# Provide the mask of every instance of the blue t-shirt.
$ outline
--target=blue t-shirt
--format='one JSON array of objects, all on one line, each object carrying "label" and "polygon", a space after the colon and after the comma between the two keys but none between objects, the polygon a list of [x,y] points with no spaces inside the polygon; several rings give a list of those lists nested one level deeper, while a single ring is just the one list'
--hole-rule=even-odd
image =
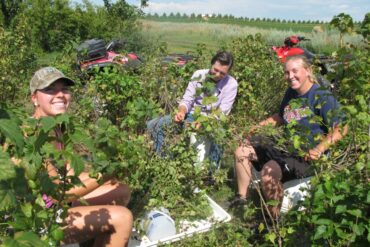
[{"label": "blue t-shirt", "polygon": [[303,95],[299,95],[296,91],[290,88],[287,90],[280,106],[280,110],[279,114],[284,121],[284,125],[293,124],[297,134],[307,138],[311,145],[316,145],[319,141],[321,136],[328,133],[328,129],[332,127],[340,122],[340,113],[339,111],[340,105],[329,90],[321,88],[318,84],[314,84],[307,93]]}]

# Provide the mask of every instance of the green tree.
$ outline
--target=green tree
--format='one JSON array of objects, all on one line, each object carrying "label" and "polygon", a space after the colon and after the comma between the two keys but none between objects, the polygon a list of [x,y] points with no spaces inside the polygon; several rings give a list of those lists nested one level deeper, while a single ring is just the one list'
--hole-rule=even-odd
[{"label": "green tree", "polygon": [[334,16],[330,23],[331,26],[338,29],[340,33],[340,46],[343,47],[343,37],[345,34],[349,34],[353,32],[354,26],[353,20],[351,16],[347,14],[343,13],[339,13],[341,14]]},{"label": "green tree", "polygon": [[3,23],[5,27],[5,28],[9,27],[14,17],[20,12],[22,3],[23,3],[23,0],[1,0],[0,2],[2,17],[3,15]]},{"label": "green tree", "polygon": [[370,41],[370,12],[366,14],[363,21],[362,20],[361,26],[359,31],[368,42]]}]

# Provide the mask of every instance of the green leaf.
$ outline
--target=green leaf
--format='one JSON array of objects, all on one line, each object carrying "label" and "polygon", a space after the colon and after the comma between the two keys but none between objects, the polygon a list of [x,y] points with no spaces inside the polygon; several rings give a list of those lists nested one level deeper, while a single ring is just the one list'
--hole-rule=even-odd
[{"label": "green leaf", "polygon": [[363,225],[355,224],[352,228],[354,232],[357,236],[363,236],[365,229],[365,227]]},{"label": "green leaf", "polygon": [[332,220],[328,219],[327,219],[322,218],[317,220],[316,219],[315,224],[322,225],[329,225],[333,223]]},{"label": "green leaf", "polygon": [[48,247],[48,245],[40,239],[39,238],[35,233],[29,232],[22,232],[20,233],[19,233],[12,239],[9,238],[5,240],[4,245],[4,246],[9,247],[35,247],[33,246],[42,247]]},{"label": "green leaf", "polygon": [[10,208],[15,206],[16,204],[16,198],[14,193],[13,190],[9,189],[3,190],[5,189],[0,186],[0,210],[6,210]]},{"label": "green leaf", "polygon": [[206,116],[202,115],[196,119],[197,120],[195,121],[200,123],[208,121],[210,119]]},{"label": "green leaf", "polygon": [[361,217],[362,215],[362,214],[361,210],[357,209],[353,210],[347,210],[348,213],[352,215],[357,217]]},{"label": "green leaf", "polygon": [[21,209],[24,215],[28,218],[32,217],[32,205],[30,203],[26,203],[21,205]]},{"label": "green leaf", "polygon": [[41,117],[42,130],[43,128],[44,132],[48,132],[52,129],[55,128],[57,123],[54,117],[43,117],[42,119]]},{"label": "green leaf", "polygon": [[37,212],[36,216],[38,217],[36,218],[44,219],[48,219],[49,217],[48,212],[44,210]]},{"label": "green leaf", "polygon": [[261,233],[265,228],[264,224],[262,223],[260,223],[258,227],[258,231]]},{"label": "green leaf", "polygon": [[356,162],[355,168],[358,172],[362,171],[365,167],[365,164],[361,162],[357,163]]},{"label": "green leaf", "polygon": [[59,124],[66,123],[67,125],[70,121],[70,116],[69,118],[68,114],[59,114],[61,115],[57,115],[55,118],[55,122]]},{"label": "green leaf", "polygon": [[71,160],[71,166],[74,170],[76,176],[78,176],[84,169],[84,163],[82,159],[80,159],[82,158],[76,155],[72,155]]},{"label": "green leaf", "polygon": [[338,214],[346,212],[347,208],[347,206],[345,205],[339,205],[336,207],[335,214]]},{"label": "green leaf", "polygon": [[63,239],[64,237],[64,233],[62,229],[57,225],[53,225],[51,228],[51,234],[55,240],[59,241]]},{"label": "green leaf", "polygon": [[316,240],[318,239],[326,232],[327,228],[325,225],[321,225],[319,226],[318,226],[315,232],[314,239]]},{"label": "green leaf", "polygon": [[271,242],[271,243],[275,243],[276,235],[274,232],[272,232],[267,234],[266,233],[265,238]]},{"label": "green leaf", "polygon": [[275,200],[271,200],[266,203],[266,204],[270,206],[277,206],[279,203],[279,201]]},{"label": "green leaf", "polygon": [[10,156],[6,153],[2,151],[2,148],[0,148],[0,170],[1,168],[0,176],[0,180],[6,180],[12,178],[14,178],[16,173],[15,172],[14,165],[12,161],[10,160]]},{"label": "green leaf", "polygon": [[18,149],[23,149],[24,143],[24,138],[21,130],[16,120],[11,118],[11,116],[5,110],[1,109],[0,110],[0,132],[2,133],[8,138],[16,145]]},{"label": "green leaf", "polygon": [[294,135],[293,138],[293,144],[294,148],[299,149],[300,145],[300,137],[296,135]]}]

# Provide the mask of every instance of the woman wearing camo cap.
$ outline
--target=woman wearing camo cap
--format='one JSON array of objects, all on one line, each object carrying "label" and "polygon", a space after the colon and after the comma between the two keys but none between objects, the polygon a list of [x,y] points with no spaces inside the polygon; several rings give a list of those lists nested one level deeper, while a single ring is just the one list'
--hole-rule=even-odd
[{"label": "woman wearing camo cap", "polygon": [[[99,179],[91,178],[87,172],[82,172],[78,177],[85,186],[76,186],[67,191],[68,201],[73,206],[68,209],[68,214],[64,221],[65,225],[64,230],[64,243],[80,243],[94,238],[94,246],[126,246],[132,230],[133,218],[131,213],[126,207],[130,198],[130,191],[127,185],[122,184],[115,181],[106,179],[102,185],[97,182],[105,177],[101,175]],[[46,67],[36,71],[30,82],[31,99],[35,107],[33,118],[39,119],[43,117],[52,116],[59,114],[63,114],[68,110],[71,100],[70,86],[74,86],[75,82],[66,76],[56,68],[50,67]],[[58,177],[58,171],[51,161],[44,165],[47,169],[49,176],[53,177],[55,183],[60,183],[55,177]],[[47,207],[52,207],[53,203],[58,203],[51,198],[44,195],[44,199]],[[82,206],[77,199],[84,199],[88,204],[88,206]],[[62,135],[62,129],[55,129],[55,136]],[[66,166],[71,176],[74,172],[67,162]],[[57,148],[62,149],[62,143],[56,143]]]}]

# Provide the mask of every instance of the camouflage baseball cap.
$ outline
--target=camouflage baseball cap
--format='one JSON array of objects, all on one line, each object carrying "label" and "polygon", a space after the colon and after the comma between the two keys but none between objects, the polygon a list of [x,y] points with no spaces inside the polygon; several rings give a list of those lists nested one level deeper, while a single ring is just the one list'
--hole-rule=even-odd
[{"label": "camouflage baseball cap", "polygon": [[70,85],[74,85],[75,83],[73,80],[65,76],[62,72],[57,69],[53,67],[44,67],[35,72],[30,82],[30,90],[32,95],[36,90],[38,90],[43,89],[49,86],[56,81],[60,79],[62,79]]}]

